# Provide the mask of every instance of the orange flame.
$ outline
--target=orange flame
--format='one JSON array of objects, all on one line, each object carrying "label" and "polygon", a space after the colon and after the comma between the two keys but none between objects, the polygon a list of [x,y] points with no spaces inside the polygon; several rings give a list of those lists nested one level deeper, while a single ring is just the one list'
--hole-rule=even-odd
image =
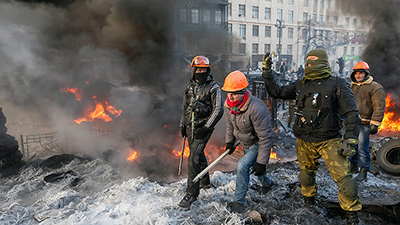
[{"label": "orange flame", "polygon": [[110,114],[116,118],[120,116],[122,112],[122,110],[118,110],[114,107],[110,105],[107,101],[102,102],[95,100],[95,102],[96,106],[85,109],[83,117],[74,121],[79,124],[80,124],[84,121],[93,122],[95,118],[96,119],[100,119],[106,122],[112,121],[112,119],[110,116]]},{"label": "orange flame", "polygon": [[270,158],[279,160],[281,159],[277,157],[277,153],[273,151],[273,150],[271,147]]},{"label": "orange flame", "polygon": [[127,160],[131,161],[135,161],[133,160],[137,159],[138,156],[136,151],[133,150],[132,152],[127,159]]},{"label": "orange flame", "polygon": [[63,92],[72,93],[76,96],[76,100],[79,101],[83,98],[82,97],[83,93],[81,89],[77,88],[73,88],[65,87],[64,88],[60,88],[60,91]]},{"label": "orange flame", "polygon": [[[190,153],[190,148],[189,150],[188,142],[185,142],[184,152],[183,156],[184,158],[188,158]],[[178,157],[180,157],[182,155],[182,151],[181,150],[177,151],[174,148],[173,153],[174,155]],[[181,146],[182,144],[182,139],[181,141]]]},{"label": "orange flame", "polygon": [[398,131],[400,131],[400,119],[398,119],[397,122],[394,118],[395,113],[390,111],[389,109],[391,108],[395,108],[396,107],[395,102],[392,102],[392,96],[388,93],[385,100],[386,100],[384,117],[382,121],[381,125],[379,128],[379,130]]}]

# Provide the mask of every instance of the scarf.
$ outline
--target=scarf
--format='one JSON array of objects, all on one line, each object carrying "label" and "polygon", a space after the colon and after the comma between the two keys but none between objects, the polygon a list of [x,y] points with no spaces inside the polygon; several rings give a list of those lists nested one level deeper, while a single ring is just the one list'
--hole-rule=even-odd
[{"label": "scarf", "polygon": [[305,72],[305,74],[301,82],[304,87],[304,85],[307,79],[312,81],[316,80],[330,77],[332,75],[332,71],[330,65],[329,67],[328,57],[325,51],[321,49],[317,49],[310,51],[307,55],[307,57],[311,55],[312,56],[316,56],[319,58],[316,60],[309,60],[311,59],[306,60],[304,72]]},{"label": "scarf", "polygon": [[231,109],[231,114],[238,114],[240,113],[240,109],[244,106],[248,99],[250,95],[249,96],[249,91],[247,90],[244,95],[242,99],[243,100],[234,101],[230,101],[228,97],[227,99],[227,103],[228,105]]}]

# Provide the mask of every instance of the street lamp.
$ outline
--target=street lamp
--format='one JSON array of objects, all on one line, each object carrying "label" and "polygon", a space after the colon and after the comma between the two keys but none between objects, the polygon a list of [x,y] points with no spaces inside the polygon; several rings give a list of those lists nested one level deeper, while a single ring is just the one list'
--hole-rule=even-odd
[{"label": "street lamp", "polygon": [[279,32],[279,40],[278,55],[278,59],[279,63],[281,59],[281,42],[282,32],[282,28],[283,28],[287,27],[285,25],[285,21],[283,20],[277,19],[276,22],[275,27],[277,27]]}]

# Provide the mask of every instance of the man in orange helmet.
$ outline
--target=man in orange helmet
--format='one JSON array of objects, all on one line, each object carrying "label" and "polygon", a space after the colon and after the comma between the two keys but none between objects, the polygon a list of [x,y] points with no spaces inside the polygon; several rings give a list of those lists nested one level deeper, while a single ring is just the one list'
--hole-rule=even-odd
[{"label": "man in orange helmet", "polygon": [[358,140],[359,138],[358,152],[350,158],[352,172],[358,172],[358,166],[361,168],[360,173],[356,176],[355,180],[359,182],[367,180],[367,173],[370,169],[371,161],[369,147],[369,134],[376,134],[384,116],[385,104],[385,92],[383,88],[379,83],[375,82],[370,74],[370,70],[369,65],[365,62],[360,62],[356,64],[350,77],[352,81],[351,88],[354,94],[358,108],[358,112],[361,118],[361,125]]},{"label": "man in orange helmet", "polygon": [[208,174],[202,177],[200,182],[193,183],[192,181],[201,171],[207,167],[207,161],[204,153],[204,149],[207,143],[210,138],[215,126],[221,118],[223,113],[221,90],[218,84],[214,82],[213,78],[210,74],[210,70],[209,59],[204,56],[197,56],[193,58],[191,65],[192,69],[192,76],[184,92],[183,107],[183,111],[180,122],[181,133],[182,137],[187,137],[189,142],[190,154],[188,160],[188,174],[186,194],[184,198],[180,201],[179,206],[188,210],[192,203],[197,200],[199,193],[200,187],[210,187],[210,179]]},{"label": "man in orange helmet", "polygon": [[233,212],[244,212],[246,203],[245,199],[249,184],[249,177],[251,173],[256,175],[262,184],[262,189],[263,193],[268,192],[272,184],[271,180],[266,173],[266,164],[268,164],[271,149],[273,145],[273,135],[270,115],[267,106],[259,99],[251,95],[247,88],[248,82],[244,74],[239,71],[234,71],[226,77],[222,90],[227,91],[227,99],[224,106],[226,121],[226,149],[230,150],[229,154],[234,153],[234,143],[237,138],[244,147],[244,156],[239,160],[237,168],[237,174],[234,201],[228,205]]}]

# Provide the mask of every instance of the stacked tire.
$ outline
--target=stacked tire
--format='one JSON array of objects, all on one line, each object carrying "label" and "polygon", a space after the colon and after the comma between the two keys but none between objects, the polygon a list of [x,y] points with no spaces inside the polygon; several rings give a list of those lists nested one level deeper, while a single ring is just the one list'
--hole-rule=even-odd
[{"label": "stacked tire", "polygon": [[376,158],[379,166],[382,170],[389,174],[393,175],[400,176],[400,139],[392,139],[382,145],[380,149],[378,150]]}]

